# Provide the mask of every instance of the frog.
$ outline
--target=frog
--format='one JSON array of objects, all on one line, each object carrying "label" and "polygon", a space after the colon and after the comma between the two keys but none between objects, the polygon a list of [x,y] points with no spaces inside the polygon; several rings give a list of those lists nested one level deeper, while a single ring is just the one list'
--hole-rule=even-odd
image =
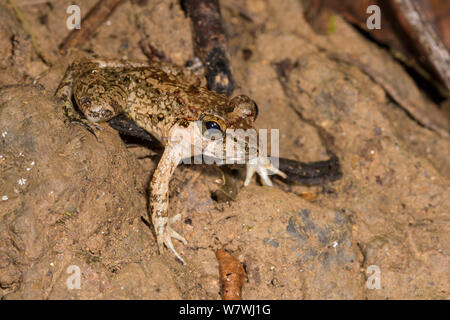
[{"label": "frog", "polygon": [[[195,76],[185,68],[168,63],[154,60],[144,61],[133,61],[117,59],[93,58],[85,57],[74,61],[67,69],[63,78],[55,93],[61,104],[70,123],[80,123],[93,130],[99,129],[98,123],[105,122],[120,114],[123,114],[162,143],[164,150],[151,179],[149,187],[149,210],[148,214],[153,226],[159,253],[163,252],[164,246],[169,249],[182,264],[186,263],[174,246],[172,238],[187,244],[187,240],[174,229],[173,225],[182,218],[180,214],[169,216],[169,183],[177,167],[187,155],[216,156],[211,150],[225,150],[228,142],[233,141],[242,150],[241,154],[254,155],[247,163],[247,169],[244,186],[248,186],[256,172],[266,186],[273,186],[269,175],[276,174],[286,179],[286,174],[279,170],[267,156],[263,156],[255,146],[249,143],[250,139],[240,139],[232,130],[243,131],[253,129],[258,112],[257,104],[246,95],[238,95],[231,98],[211,91]],[[236,154],[226,155],[226,160],[237,161]],[[217,135],[207,135],[206,132],[213,132]]]}]

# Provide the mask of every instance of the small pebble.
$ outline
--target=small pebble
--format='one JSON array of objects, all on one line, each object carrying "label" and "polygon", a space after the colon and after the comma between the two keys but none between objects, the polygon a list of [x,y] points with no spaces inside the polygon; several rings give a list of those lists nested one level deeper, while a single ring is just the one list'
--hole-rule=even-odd
[{"label": "small pebble", "polygon": [[21,185],[25,185],[26,181],[26,179],[24,178],[22,178],[18,180],[18,184]]},{"label": "small pebble", "polygon": [[1,199],[4,201],[8,200],[8,196],[4,195],[4,197],[3,195]]}]

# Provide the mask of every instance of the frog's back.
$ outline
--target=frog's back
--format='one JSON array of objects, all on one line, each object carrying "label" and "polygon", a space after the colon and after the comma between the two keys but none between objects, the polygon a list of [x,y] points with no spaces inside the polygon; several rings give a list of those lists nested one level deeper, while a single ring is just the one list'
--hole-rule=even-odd
[{"label": "frog's back", "polygon": [[190,121],[199,119],[204,113],[221,113],[226,114],[225,110],[228,104],[228,100],[226,96],[217,94],[208,90],[204,87],[198,87],[180,77],[166,72],[154,66],[149,66],[125,71],[120,77],[122,83],[126,84],[126,90],[128,94],[128,102],[125,113],[148,131],[157,137],[166,136],[171,127],[180,119],[185,119]]},{"label": "frog's back", "polygon": [[99,105],[109,105],[108,109],[114,109],[114,113],[122,113],[126,115],[147,131],[163,142],[162,137],[166,136],[177,120],[184,119],[191,121],[200,119],[203,114],[212,114],[225,117],[227,113],[228,99],[225,95],[217,94],[207,89],[194,80],[188,77],[187,73],[180,68],[169,64],[154,61],[142,62],[134,62],[114,60],[94,60],[82,59],[75,62],[72,66],[75,77],[74,85],[75,95],[79,97],[88,96],[91,101]]}]

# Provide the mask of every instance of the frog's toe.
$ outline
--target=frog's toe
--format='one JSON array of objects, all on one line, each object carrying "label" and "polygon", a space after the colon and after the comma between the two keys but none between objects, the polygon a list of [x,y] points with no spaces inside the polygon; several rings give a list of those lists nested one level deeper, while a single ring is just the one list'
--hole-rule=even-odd
[{"label": "frog's toe", "polygon": [[187,244],[187,241],[180,235],[169,226],[166,227],[166,232],[163,236],[164,238],[163,240],[166,247],[171,250],[174,255],[184,264],[186,264],[182,257],[178,254],[173,245],[171,238],[174,238],[181,241],[185,244]]},{"label": "frog's toe", "polygon": [[246,180],[245,178],[244,186],[248,186],[250,183],[251,179],[256,171],[257,169],[257,165],[249,164],[247,166]]},{"label": "frog's toe", "polygon": [[168,219],[168,228],[170,232],[171,237],[183,242],[186,246],[187,242],[184,237],[183,237],[171,228],[170,226],[175,223],[181,220],[181,214],[176,214],[176,215]]},{"label": "frog's toe", "polygon": [[256,171],[265,184],[269,186],[273,186],[268,174],[275,174],[287,179],[287,175],[272,164],[268,158],[259,158],[256,163],[247,165],[247,173],[244,185],[247,186],[250,184],[251,179]]},{"label": "frog's toe", "polygon": [[[270,162],[269,163],[269,164],[265,166],[264,165],[264,169],[262,169],[265,173],[267,177],[267,172],[271,172],[273,174],[278,175],[285,179],[287,178],[287,175],[276,167]],[[258,172],[261,176],[263,174],[258,171]]]},{"label": "frog's toe", "polygon": [[162,233],[157,236],[157,241],[160,253],[162,250],[164,245],[171,250],[174,255],[184,264],[186,263],[181,256],[177,252],[174,247],[172,242],[172,238],[176,239],[182,242],[186,245],[187,243],[186,239],[174,230],[172,229],[171,225],[181,219],[181,215],[178,214],[168,219],[166,218],[161,218],[162,226],[166,220],[167,222],[163,228]]}]

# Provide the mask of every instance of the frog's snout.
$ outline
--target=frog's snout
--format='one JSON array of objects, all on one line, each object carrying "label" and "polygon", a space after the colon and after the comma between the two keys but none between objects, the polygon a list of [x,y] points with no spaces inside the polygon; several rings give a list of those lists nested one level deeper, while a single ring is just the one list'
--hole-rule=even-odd
[{"label": "frog's snout", "polygon": [[101,104],[96,106],[88,109],[89,110],[85,113],[88,120],[93,122],[106,121],[113,117],[114,113],[110,110],[108,108],[104,108]]}]

